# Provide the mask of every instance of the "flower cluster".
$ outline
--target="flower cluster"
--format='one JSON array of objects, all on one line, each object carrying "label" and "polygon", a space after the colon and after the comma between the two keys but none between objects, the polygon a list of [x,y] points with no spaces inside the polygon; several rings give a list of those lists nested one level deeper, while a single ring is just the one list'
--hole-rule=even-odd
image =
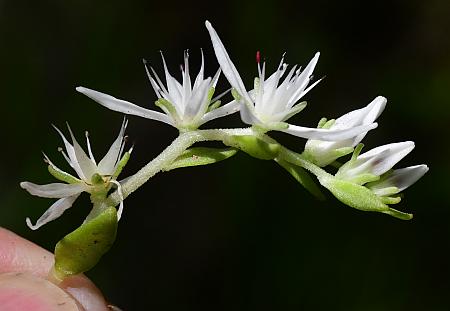
[{"label": "flower cluster", "polygon": [[[364,211],[373,211],[388,214],[401,219],[411,219],[412,215],[393,209],[390,205],[399,203],[401,199],[399,194],[414,183],[428,171],[427,165],[417,165],[399,169],[391,168],[414,149],[414,143],[409,141],[384,145],[360,154],[363,147],[361,142],[368,132],[379,125],[375,122],[385,108],[387,100],[381,96],[376,97],[367,106],[347,113],[335,119],[321,118],[316,129],[288,123],[289,119],[303,110],[307,103],[301,99],[322,80],[313,81],[313,72],[317,64],[320,54],[316,53],[304,69],[296,65],[289,67],[282,58],[275,72],[266,76],[266,64],[261,62],[257,52],[257,72],[252,89],[248,91],[239,73],[215,30],[210,23],[206,21],[206,27],[209,33],[217,60],[220,66],[213,77],[205,77],[203,52],[201,52],[201,66],[195,78],[191,78],[188,52],[184,52],[184,64],[181,68],[181,82],[172,76],[162,54],[165,82],[161,80],[155,70],[144,60],[144,67],[156,96],[155,104],[162,112],[145,108],[124,100],[84,87],[77,87],[76,90],[109,109],[128,115],[133,115],[166,123],[178,129],[181,134],[161,154],[132,176],[120,181],[116,180],[128,160],[132,149],[124,153],[126,121],[124,120],[118,136],[103,159],[97,163],[92,153],[90,142],[86,132],[88,155],[83,150],[69,128],[72,143],[68,142],[60,130],[55,127],[64,142],[66,152],[60,150],[66,160],[76,173],[76,177],[58,168],[44,154],[50,174],[62,182],[44,185],[22,182],[20,186],[33,195],[58,199],[38,220],[34,226],[27,217],[27,225],[34,230],[62,215],[83,191],[90,194],[93,208],[81,227],[64,238],[56,247],[55,265],[58,275],[76,274],[90,269],[108,249],[115,237],[118,221],[122,213],[124,199],[158,172],[189,166],[206,165],[229,158],[239,150],[261,160],[273,160],[285,169],[311,193],[321,195],[320,189],[311,174],[339,200],[349,206]],[[229,115],[239,111],[242,122],[249,128],[199,130],[200,126],[211,120]],[[297,153],[285,147],[268,135],[269,131],[277,131],[307,139],[303,152]],[[228,90],[213,98],[221,72],[231,85],[231,93],[234,99],[223,105],[220,99]],[[228,148],[192,147],[196,142],[219,140]],[[334,173],[324,170],[331,165]],[[345,162],[344,155],[350,158]]]},{"label": "flower cluster", "polygon": [[[420,178],[428,169],[425,164],[391,171],[394,164],[411,151],[414,146],[412,142],[385,145],[360,155],[362,140],[369,131],[377,127],[376,120],[386,107],[386,99],[380,95],[365,107],[347,113],[336,119],[321,119],[316,129],[287,123],[288,119],[302,111],[307,106],[302,98],[322,80],[312,81],[313,73],[321,53],[316,53],[303,70],[295,64],[290,69],[283,56],[276,71],[266,78],[266,64],[257,57],[257,74],[252,88],[249,92],[213,26],[207,20],[206,25],[220,67],[213,77],[205,77],[203,50],[201,54],[201,66],[195,78],[191,78],[188,52],[184,52],[184,64],[181,68],[181,83],[170,74],[164,57],[161,53],[164,70],[165,84],[154,70],[144,59],[145,70],[157,98],[155,104],[162,112],[151,110],[85,87],[77,87],[76,90],[111,110],[159,121],[175,127],[182,133],[194,131],[207,122],[239,111],[243,122],[251,126],[251,137],[232,135],[221,139],[224,143],[261,159],[274,159],[285,168],[298,166],[306,168],[317,176],[321,183],[346,204],[364,210],[371,210],[370,206],[363,206],[341,199],[336,181],[354,184],[364,188],[379,197],[382,204],[391,204],[400,202],[398,194]],[[77,174],[77,178],[59,169],[46,157],[51,174],[67,184],[58,183],[40,186],[27,182],[20,183],[22,187],[34,195],[60,199],[33,225],[27,218],[27,223],[32,229],[36,229],[62,214],[82,192],[89,192],[92,198],[106,198],[107,191],[115,184],[121,191],[120,182],[115,181],[124,164],[119,160],[123,150],[125,121],[118,137],[105,157],[97,164],[92,154],[88,139],[89,158],[71,134],[73,145],[68,142],[61,132],[57,129],[63,139],[67,153],[64,157]],[[279,131],[307,139],[301,159],[320,169],[331,164],[340,168],[333,177],[324,171],[313,170],[295,161],[285,161],[279,145],[266,135],[270,131]],[[219,99],[225,92],[213,98],[221,71],[231,85],[234,100],[222,105]],[[353,157],[343,165],[337,160],[353,152]],[[345,197],[352,197],[352,191],[348,190]],[[208,158],[215,152],[208,150]],[[203,162],[210,163],[210,159]]]}]

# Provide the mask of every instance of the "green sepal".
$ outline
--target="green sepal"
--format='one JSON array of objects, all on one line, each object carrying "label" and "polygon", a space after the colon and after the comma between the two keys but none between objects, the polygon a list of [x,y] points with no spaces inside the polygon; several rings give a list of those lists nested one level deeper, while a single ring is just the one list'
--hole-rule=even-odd
[{"label": "green sepal", "polygon": [[320,128],[325,129],[330,129],[334,124],[336,120],[335,119],[331,119],[327,121],[322,125],[322,127]]},{"label": "green sepal", "polygon": [[69,276],[78,274],[89,270],[95,266],[103,255],[108,251],[114,242],[116,237],[118,222],[116,209],[113,207],[109,207],[93,219],[85,223],[58,242],[55,248],[55,255],[54,274],[57,279],[62,280]]},{"label": "green sepal", "polygon": [[159,98],[159,99],[155,101],[155,105],[160,108],[165,112],[171,115],[173,119],[179,121],[179,119],[178,114],[174,105],[167,100],[163,98]]},{"label": "green sepal", "polygon": [[385,211],[381,212],[397,218],[399,219],[406,220],[410,220],[413,218],[413,214],[407,213],[402,212],[392,208],[388,208],[390,209],[387,211]]},{"label": "green sepal", "polygon": [[239,149],[256,158],[264,160],[271,160],[277,157],[280,150],[280,145],[277,143],[269,143],[262,140],[255,136],[251,135],[236,135],[230,137],[227,141],[228,144]]},{"label": "green sepal", "polygon": [[396,204],[400,203],[401,199],[401,197],[399,196],[395,197],[391,197],[385,196],[387,197],[380,197],[380,199],[381,199],[383,203],[388,204]]},{"label": "green sepal", "polygon": [[[369,182],[373,182],[379,180],[380,177],[376,175],[368,173],[364,173],[356,176],[354,178],[348,179],[347,180],[356,184],[361,185],[365,184]],[[336,175],[338,177],[339,177],[337,173]]]},{"label": "green sepal", "polygon": [[289,112],[283,119],[283,120],[287,120],[300,112],[307,106],[307,104],[306,100],[295,105],[291,108]]},{"label": "green sepal", "polygon": [[168,166],[163,170],[167,171],[172,170],[178,168],[211,164],[224,160],[236,154],[237,150],[234,148],[222,148],[224,149],[201,147],[194,147],[185,151],[176,159]]},{"label": "green sepal", "polygon": [[220,107],[221,105],[221,101],[219,100],[217,100],[208,107],[207,112],[213,111],[214,110]]},{"label": "green sepal", "polygon": [[345,156],[353,152],[354,151],[353,147],[343,147],[336,149],[332,150],[331,154],[333,158],[337,159],[338,158]]},{"label": "green sepal", "polygon": [[317,128],[322,128],[326,123],[327,122],[327,118],[324,117],[320,119],[318,123]]},{"label": "green sepal", "polygon": [[232,97],[237,101],[238,101],[242,98],[241,96],[235,88],[232,88],[231,91]]},{"label": "green sepal", "polygon": [[318,186],[307,172],[301,167],[280,159],[276,159],[277,163],[292,175],[303,187],[313,195],[320,200],[325,200],[325,197]]},{"label": "green sepal", "polygon": [[131,154],[130,152],[125,152],[121,159],[118,163],[115,171],[111,177],[113,178],[111,179],[116,179],[120,174],[128,162],[130,158]]},{"label": "green sepal", "polygon": [[215,87],[211,87],[208,91],[207,97],[207,101],[210,102],[215,92]]},{"label": "green sepal", "polygon": [[384,203],[380,197],[379,197],[369,189],[363,186],[351,182],[326,175],[327,176],[319,176],[319,182],[325,187],[341,202],[351,207],[364,211],[381,212],[395,217],[401,219],[408,220],[412,218],[412,214],[403,213],[392,209]]},{"label": "green sepal", "polygon": [[52,165],[48,165],[48,169],[49,173],[57,179],[59,180],[70,184],[79,183],[81,182],[81,180],[63,171],[55,169]]}]

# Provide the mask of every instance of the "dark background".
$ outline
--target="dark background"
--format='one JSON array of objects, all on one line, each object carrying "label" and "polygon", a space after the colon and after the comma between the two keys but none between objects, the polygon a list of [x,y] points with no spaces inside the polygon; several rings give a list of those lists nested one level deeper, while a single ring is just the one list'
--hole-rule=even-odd
[{"label": "dark background", "polygon": [[[90,130],[94,153],[100,158],[117,134],[123,116],[106,109],[75,92],[74,87],[81,85],[102,91],[153,109],[154,94],[146,77],[141,60],[144,56],[162,74],[159,50],[163,50],[171,70],[176,73],[185,48],[190,48],[192,70],[196,75],[200,59],[199,49],[204,48],[207,72],[212,75],[218,67],[204,23],[208,18],[214,25],[249,87],[256,72],[255,51],[260,49],[271,73],[285,51],[287,63],[305,65],[317,50],[323,52],[315,76],[328,76],[307,97],[309,107],[290,121],[297,124],[314,127],[321,116],[335,117],[366,104],[379,94],[388,97],[388,106],[379,120],[381,126],[364,140],[367,148],[392,142],[415,140],[416,148],[399,166],[427,163],[431,171],[407,192],[398,209],[414,213],[415,218],[407,223],[381,214],[365,213],[346,207],[331,196],[324,202],[317,201],[274,163],[255,160],[242,153],[217,165],[177,170],[158,175],[127,199],[117,241],[111,250],[93,270],[87,273],[111,301],[127,310],[421,310],[449,310],[450,306],[450,205],[448,200],[450,95],[450,1],[240,1],[177,2],[167,1],[0,1],[0,48],[2,128],[0,224],[51,250],[58,240],[78,226],[90,210],[88,196],[84,195],[59,219],[34,232],[25,226],[26,215],[36,220],[53,201],[30,196],[18,187],[23,179],[43,184],[52,181],[42,160],[41,151],[45,151],[56,164],[68,169],[56,148],[62,144],[50,123],[63,127],[68,120],[81,141],[85,130]],[[123,176],[131,175],[155,156],[177,136],[177,130],[156,122],[131,116],[128,132],[136,150]],[[301,151],[305,140],[283,135],[274,135],[293,149]],[[238,114],[206,126],[241,126]],[[224,90],[227,86],[222,76],[220,86]]]}]

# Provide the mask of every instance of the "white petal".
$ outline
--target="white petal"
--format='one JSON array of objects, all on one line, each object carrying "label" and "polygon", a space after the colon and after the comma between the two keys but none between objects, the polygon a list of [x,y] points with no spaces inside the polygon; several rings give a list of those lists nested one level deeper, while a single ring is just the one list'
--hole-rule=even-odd
[{"label": "white petal", "polygon": [[26,218],[26,222],[30,229],[35,230],[39,228],[45,224],[61,216],[64,212],[66,210],[71,207],[73,203],[80,194],[77,194],[72,196],[60,199],[53,204],[37,221],[35,225],[33,225],[28,217]]},{"label": "white petal", "polygon": [[68,156],[68,158],[65,156],[66,159],[69,164],[76,172],[79,178],[83,179],[81,180],[86,180],[86,177],[83,172],[77,159],[77,157],[74,148],[67,140],[63,134],[57,127],[53,125],[53,126],[58,133],[61,137],[64,143]]},{"label": "white petal", "polygon": [[192,120],[196,118],[199,119],[201,118],[206,110],[209,103],[207,99],[211,78],[207,78],[207,79],[202,81],[198,89],[190,97],[185,108],[185,117]]},{"label": "white petal", "polygon": [[97,167],[95,163],[90,159],[82,148],[77,141],[68,123],[67,125],[68,129],[71,136],[73,148],[79,165],[85,177],[89,179],[90,182],[90,178],[97,172]]},{"label": "white petal", "polygon": [[241,120],[245,123],[251,125],[258,124],[262,124],[262,123],[255,114],[254,110],[254,106],[249,103],[246,102],[241,99],[239,102],[240,102],[240,112]]},{"label": "white petal", "polygon": [[193,89],[195,89],[199,86],[200,82],[204,80],[204,56],[202,48],[201,51],[201,64],[199,72],[197,75],[195,80],[194,83]]},{"label": "white petal", "polygon": [[427,165],[418,165],[392,171],[392,173],[388,173],[388,176],[379,182],[370,183],[369,187],[374,193],[380,196],[384,195],[386,191],[384,190],[393,187],[397,187],[399,192],[404,190],[413,184],[423,176],[429,169]]},{"label": "white petal", "polygon": [[336,119],[336,120],[332,127],[334,129],[340,129],[349,128],[358,125],[369,124],[375,121],[384,109],[387,101],[385,97],[379,96],[366,106],[366,107],[351,111]]},{"label": "white petal", "polygon": [[44,185],[40,185],[29,182],[21,182],[20,185],[23,189],[27,190],[31,195],[47,198],[62,198],[72,196],[79,193],[83,192],[86,188],[84,183],[71,184],[61,183],[53,183]]},{"label": "white petal", "polygon": [[[176,79],[172,77],[168,70],[168,68],[163,55],[162,51],[161,50],[161,55],[163,63],[165,73],[166,83],[168,88],[168,92],[165,94],[169,97],[165,98],[170,101],[176,108],[179,115],[183,114],[182,113],[182,109],[181,105],[182,99],[182,89],[179,84],[179,83]],[[155,71],[153,71],[154,74],[164,91],[164,88]]]},{"label": "white petal", "polygon": [[111,146],[109,150],[102,160],[98,163],[98,172],[102,175],[112,175],[115,170],[115,166],[121,155],[120,153],[122,149],[123,141],[124,137],[124,133],[128,123],[128,121],[124,119],[123,123],[118,136]]},{"label": "white petal", "polygon": [[250,103],[253,103],[246,90],[243,82],[237,70],[231,60],[225,48],[218,35],[208,20],[205,24],[209,32],[215,53],[218,61],[226,78],[227,78],[232,87],[234,87],[239,94],[246,100]]},{"label": "white petal", "polygon": [[358,156],[357,161],[363,163],[368,161],[372,162],[371,173],[378,176],[381,175],[389,170],[397,163],[402,159],[414,149],[414,142],[410,141],[395,143],[380,146]]},{"label": "white petal", "polygon": [[201,122],[202,124],[214,119],[218,118],[234,113],[238,111],[240,106],[239,102],[235,100],[233,100],[233,101],[212,111],[207,113],[202,117]]},{"label": "white petal", "polygon": [[97,91],[82,87],[77,87],[76,90],[81,93],[87,96],[100,104],[105,107],[112,110],[131,115],[134,115],[163,122],[169,124],[173,126],[174,124],[172,120],[166,115],[152,110],[146,109],[126,101],[118,99],[112,96]]},{"label": "white petal", "polygon": [[289,100],[287,104],[288,107],[292,107],[297,101],[316,85],[321,81],[321,79],[317,81],[305,91],[304,90],[310,81],[310,79],[320,56],[320,52],[317,52],[308,64],[307,66],[301,73],[298,77],[295,84],[295,88],[296,90]]},{"label": "white petal", "polygon": [[350,138],[355,136],[363,132],[366,132],[377,127],[377,123],[371,123],[373,124],[359,126],[347,129],[322,129],[302,127],[289,124],[289,128],[282,131],[295,136],[311,139],[327,141],[338,141]]}]

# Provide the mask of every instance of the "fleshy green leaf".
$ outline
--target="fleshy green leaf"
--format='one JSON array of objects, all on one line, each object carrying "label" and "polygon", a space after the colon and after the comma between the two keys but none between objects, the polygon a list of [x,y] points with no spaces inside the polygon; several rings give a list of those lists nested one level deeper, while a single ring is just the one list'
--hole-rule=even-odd
[{"label": "fleshy green leaf", "polygon": [[249,135],[237,135],[235,136],[231,136],[228,142],[231,145],[243,151],[256,158],[264,160],[271,160],[277,157],[281,146],[277,143],[269,143],[262,140],[255,136]]},{"label": "fleshy green leaf", "polygon": [[183,152],[175,161],[163,170],[167,171],[178,168],[185,167],[204,165],[211,164],[224,160],[236,154],[237,150],[234,148],[222,148],[224,149],[201,147],[193,147]]},{"label": "fleshy green leaf", "polygon": [[325,200],[325,197],[318,186],[311,177],[302,167],[295,165],[283,160],[277,160],[277,163],[289,172],[303,187],[320,200]]},{"label": "fleshy green leaf", "polygon": [[109,250],[115,240],[116,236],[118,222],[116,208],[110,207],[93,219],[85,223],[58,242],[55,248],[55,264],[54,269],[55,277],[60,280],[71,275],[75,275],[89,270],[95,266],[103,255]]}]

